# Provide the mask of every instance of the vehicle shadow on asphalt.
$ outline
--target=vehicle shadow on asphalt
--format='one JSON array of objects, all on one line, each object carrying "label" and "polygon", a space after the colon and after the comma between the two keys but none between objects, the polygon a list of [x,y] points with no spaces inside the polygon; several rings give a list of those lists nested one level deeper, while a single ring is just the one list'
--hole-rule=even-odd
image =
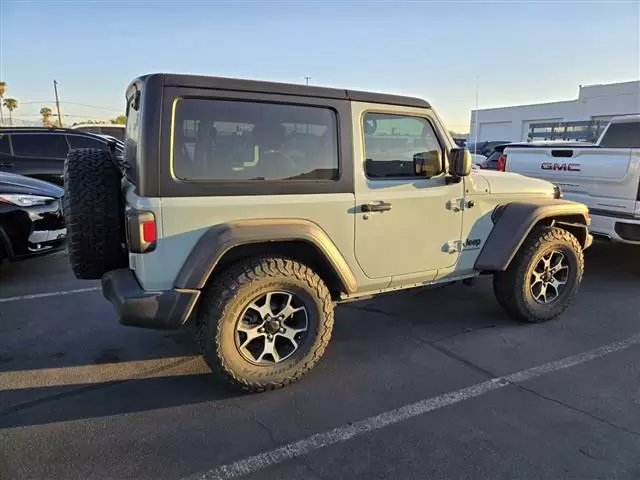
[{"label": "vehicle shadow on asphalt", "polygon": [[[109,336],[93,354],[92,368],[105,369],[105,378],[129,362],[152,360],[175,359],[177,363],[153,374],[154,378],[142,378],[134,371],[130,378],[86,384],[68,381],[63,385],[49,385],[33,388],[0,388],[0,428],[35,425],[125,414],[211,402],[218,404],[247,395],[226,385],[209,372],[205,363],[197,357],[197,350],[190,331],[162,332],[122,328],[116,324],[112,327],[117,334]],[[389,359],[395,358],[391,346],[404,345],[407,354],[417,355],[440,342],[481,330],[491,328],[503,333],[514,329],[547,328],[543,326],[523,326],[512,320],[503,312],[493,297],[490,278],[482,278],[473,289],[457,283],[441,288],[408,290],[366,301],[350,303],[338,307],[333,338],[324,359],[311,376],[302,380],[306,385],[297,388],[315,388],[314,380],[322,384],[328,381],[325,377],[336,375],[358,377],[376,355],[385,355]],[[640,280],[640,267],[635,249],[597,243],[586,254],[585,286],[587,291],[599,289],[604,281],[608,286]],[[71,360],[62,359],[57,369],[84,366]],[[0,379],[3,371],[20,375],[18,364],[5,369],[0,361]],[[344,362],[358,356],[358,368],[344,369]],[[43,356],[41,364],[29,362],[29,368],[52,368]]]}]

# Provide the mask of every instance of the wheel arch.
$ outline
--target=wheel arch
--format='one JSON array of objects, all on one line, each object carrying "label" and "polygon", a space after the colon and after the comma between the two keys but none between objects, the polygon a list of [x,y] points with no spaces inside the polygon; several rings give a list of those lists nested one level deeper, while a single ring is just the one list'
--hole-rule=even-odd
[{"label": "wheel arch", "polygon": [[0,224],[0,261],[5,258],[10,261],[12,261],[14,257],[14,253],[11,241],[8,235]]},{"label": "wheel arch", "polygon": [[492,216],[494,227],[488,237],[475,263],[475,270],[493,272],[506,270],[514,257],[526,239],[534,228],[539,225],[552,226],[564,229],[575,235],[583,249],[589,248],[592,239],[588,232],[590,221],[588,209],[585,204],[563,200],[543,200],[530,202],[513,202],[496,207]]},{"label": "wheel arch", "polygon": [[314,269],[325,282],[335,299],[342,293],[354,293],[357,289],[356,279],[341,253],[323,229],[313,222],[299,219],[253,219],[225,223],[210,227],[200,238],[188,256],[175,281],[175,288],[203,289],[211,279],[231,264],[248,257],[274,254],[294,258]]}]

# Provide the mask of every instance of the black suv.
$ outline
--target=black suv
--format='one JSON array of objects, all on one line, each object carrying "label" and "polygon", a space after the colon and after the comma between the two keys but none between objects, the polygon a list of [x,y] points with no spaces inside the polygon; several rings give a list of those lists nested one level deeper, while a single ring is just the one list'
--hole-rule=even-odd
[{"label": "black suv", "polygon": [[[108,150],[108,140],[101,136],[72,129],[39,127],[6,127],[0,129],[0,171],[23,175],[47,181],[62,186],[64,161],[70,149],[77,148],[88,148]],[[117,155],[122,155],[122,144],[116,142],[116,149]]]}]

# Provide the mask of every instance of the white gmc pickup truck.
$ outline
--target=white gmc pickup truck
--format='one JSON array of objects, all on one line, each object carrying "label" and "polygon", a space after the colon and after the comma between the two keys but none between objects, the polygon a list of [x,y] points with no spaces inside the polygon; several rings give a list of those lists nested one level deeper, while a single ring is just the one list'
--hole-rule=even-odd
[{"label": "white gmc pickup truck", "polygon": [[586,204],[589,208],[592,221],[590,229],[592,234],[617,242],[640,245],[640,114],[613,118],[595,144],[566,143],[538,145],[522,143],[502,146],[503,155],[498,164],[498,169],[547,180],[559,186],[563,190],[565,198]]}]

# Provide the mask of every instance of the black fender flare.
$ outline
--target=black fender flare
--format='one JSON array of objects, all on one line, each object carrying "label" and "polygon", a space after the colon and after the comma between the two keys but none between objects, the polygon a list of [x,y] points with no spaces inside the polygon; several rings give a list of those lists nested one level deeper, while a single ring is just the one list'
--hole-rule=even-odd
[{"label": "black fender flare", "polygon": [[206,284],[215,267],[227,252],[240,245],[293,241],[303,241],[315,247],[328,263],[340,280],[345,292],[350,293],[357,291],[357,283],[353,273],[339,250],[323,229],[311,221],[300,219],[248,219],[219,224],[212,226],[202,235],[188,256],[175,281],[175,287],[181,289],[196,289],[201,290]]},{"label": "black fender flare", "polygon": [[577,235],[583,249],[590,247],[592,239],[588,232],[590,220],[588,207],[581,203],[558,199],[551,199],[508,203],[496,207],[492,215],[494,226],[485,243],[475,263],[475,269],[481,271],[505,271],[529,234],[535,226],[542,222],[564,228]]}]

